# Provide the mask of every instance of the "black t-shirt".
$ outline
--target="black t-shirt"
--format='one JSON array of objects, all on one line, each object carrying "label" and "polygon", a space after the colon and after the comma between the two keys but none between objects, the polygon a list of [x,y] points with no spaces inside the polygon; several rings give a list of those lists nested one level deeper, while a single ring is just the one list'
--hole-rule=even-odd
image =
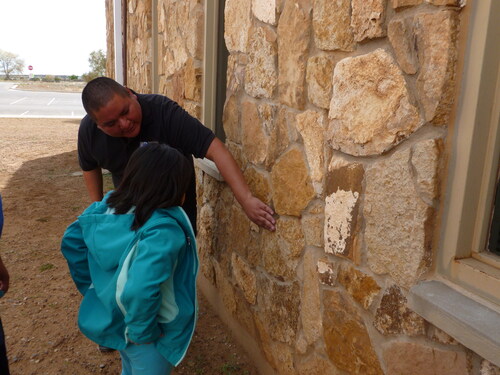
[{"label": "black t-shirt", "polygon": [[[138,136],[134,138],[111,137],[102,132],[88,115],[83,118],[80,124],[78,135],[78,155],[81,168],[86,172],[100,167],[109,170],[112,174],[115,187],[120,183],[126,165],[130,156],[139,146],[141,142],[153,141],[166,144],[177,149],[187,156],[192,165],[191,155],[198,158],[203,158],[215,136],[213,132],[189,114],[175,102],[165,96],[148,94],[136,94],[142,110],[141,130]],[[194,169],[192,166],[192,180],[186,196],[186,200],[183,206],[192,222],[194,228],[196,228],[196,195]]]}]

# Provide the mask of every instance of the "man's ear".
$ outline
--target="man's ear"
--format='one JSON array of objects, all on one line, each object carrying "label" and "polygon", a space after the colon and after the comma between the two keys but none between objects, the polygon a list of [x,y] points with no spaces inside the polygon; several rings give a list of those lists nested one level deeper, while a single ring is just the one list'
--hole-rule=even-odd
[{"label": "man's ear", "polygon": [[137,96],[127,87],[125,87],[125,88],[131,97],[135,98],[136,100],[137,98]]}]

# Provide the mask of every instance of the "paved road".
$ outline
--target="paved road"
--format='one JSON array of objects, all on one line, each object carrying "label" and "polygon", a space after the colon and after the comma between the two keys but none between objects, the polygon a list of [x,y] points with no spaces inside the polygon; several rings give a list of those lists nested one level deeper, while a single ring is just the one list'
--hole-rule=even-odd
[{"label": "paved road", "polygon": [[14,83],[0,82],[0,117],[42,118],[82,118],[85,114],[81,101],[81,93],[41,92],[16,90]]}]

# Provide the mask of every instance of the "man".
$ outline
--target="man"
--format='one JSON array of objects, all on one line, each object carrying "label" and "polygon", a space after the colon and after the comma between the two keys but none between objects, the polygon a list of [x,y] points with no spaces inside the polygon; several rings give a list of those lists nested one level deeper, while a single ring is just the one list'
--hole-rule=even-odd
[{"label": "man", "polygon": [[[78,136],[78,155],[87,189],[92,200],[99,201],[103,196],[103,182],[101,168],[109,170],[112,174],[114,186],[119,185],[123,171],[132,152],[143,142],[155,142],[164,143],[178,149],[191,159],[191,155],[198,158],[206,157],[214,162],[248,217],[258,225],[271,231],[275,231],[275,222],[272,209],[253,195],[245,181],[242,173],[232,156],[225,146],[212,132],[173,101],[162,95],[138,94],[107,77],[100,77],[88,82],[82,93],[82,101],[87,114],[81,121]],[[196,206],[194,172],[191,184],[186,197],[184,207],[195,229],[196,227]]]}]

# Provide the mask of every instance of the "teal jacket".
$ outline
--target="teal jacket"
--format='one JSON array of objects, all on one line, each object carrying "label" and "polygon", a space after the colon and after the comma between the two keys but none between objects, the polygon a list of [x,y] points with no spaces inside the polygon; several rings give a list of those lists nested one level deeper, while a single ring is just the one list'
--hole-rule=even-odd
[{"label": "teal jacket", "polygon": [[194,233],[186,214],[180,206],[156,210],[148,221],[137,231],[130,230],[134,214],[116,215],[106,204],[107,195],[103,201],[92,204],[67,228],[62,239],[61,250],[68,263],[71,275],[78,289],[83,295],[78,318],[79,328],[89,339],[104,346],[121,350],[132,344],[154,343],[161,354],[175,366],[183,359],[193,335],[197,316],[196,279],[198,268],[198,260]]}]

